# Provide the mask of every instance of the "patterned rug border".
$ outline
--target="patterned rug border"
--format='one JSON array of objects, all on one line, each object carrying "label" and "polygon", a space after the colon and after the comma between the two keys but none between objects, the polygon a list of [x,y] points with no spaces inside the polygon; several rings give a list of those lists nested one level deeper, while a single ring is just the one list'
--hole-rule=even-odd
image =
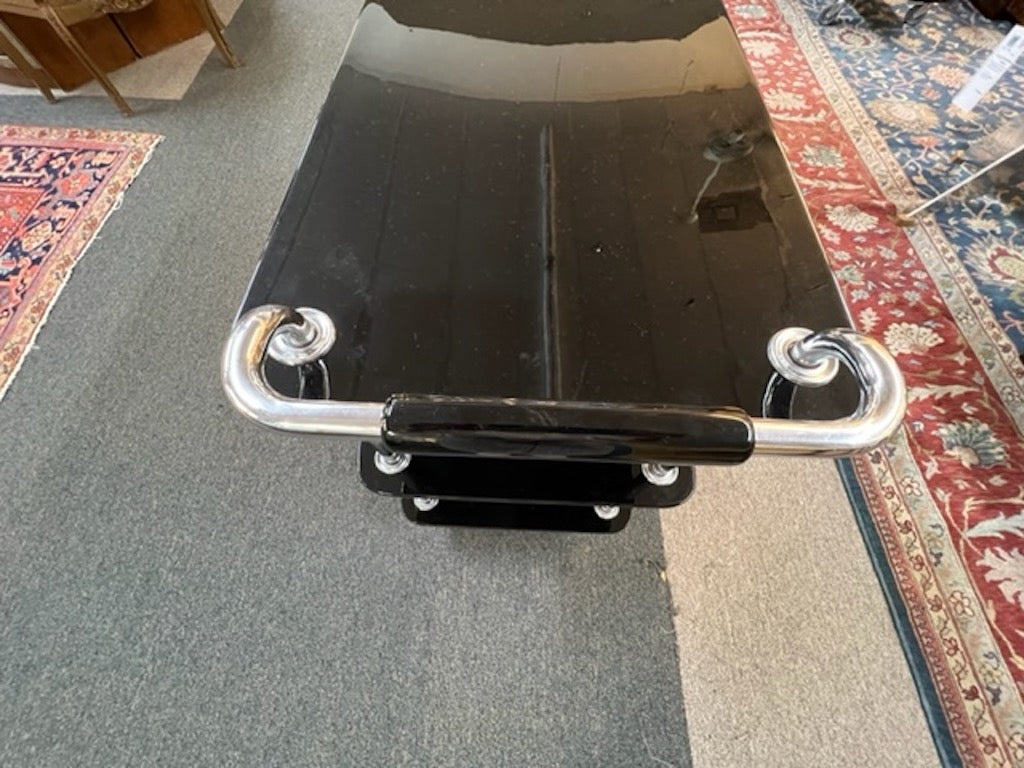
[{"label": "patterned rug border", "polygon": [[[916,623],[909,612],[903,614],[908,623],[898,628],[901,638],[914,637],[916,642],[905,650],[913,675],[928,675],[931,685],[917,691],[935,695],[930,701],[923,695],[921,701],[945,766],[960,766],[970,755],[971,763],[984,764],[989,758],[980,751],[979,742],[989,739],[1005,744],[1009,736],[996,724],[995,707],[979,701],[967,703],[947,664],[959,662],[974,683],[978,674],[955,620],[944,612],[922,613]],[[929,218],[903,232],[920,264],[926,269],[934,286],[956,323],[961,342],[973,355],[993,394],[1021,391],[1021,380],[1013,375],[1021,364],[1009,340],[996,323],[988,322],[978,310],[984,301],[951,247],[944,240],[939,224]],[[891,154],[880,149],[885,141],[844,78],[827,47],[821,31],[803,10],[784,0],[775,5],[805,55],[809,67],[833,108],[877,190],[888,200],[919,200],[919,194]],[[914,525],[905,542],[877,540],[888,553],[888,566],[906,571],[905,589],[892,595],[905,604],[910,598],[926,606],[939,584],[970,583],[977,593],[972,574],[957,568],[959,563],[945,562],[944,567],[958,572],[940,579],[936,572],[914,578],[907,562],[909,551],[926,551],[926,535],[909,514],[901,522]],[[868,485],[882,483],[873,475],[870,457],[852,460],[861,493],[869,493]],[[1019,410],[1012,405],[1024,398],[1002,398],[1000,406],[1019,425]],[[999,644],[985,626],[978,631],[985,637],[976,641],[998,653]],[[947,663],[949,638],[957,637],[958,657]],[[904,469],[928,485],[914,459]],[[931,666],[921,669],[916,662],[931,658]],[[1012,696],[1002,702],[1002,710],[1011,706]],[[949,753],[943,747],[957,744],[961,747]],[[894,467],[887,467],[890,476],[898,475]],[[937,714],[931,710],[936,704],[941,708]]]},{"label": "patterned rug border", "polygon": [[[938,535],[952,541],[937,501],[918,490],[931,487],[912,449],[927,456],[911,424],[891,445],[841,466],[841,474],[901,639],[939,755],[945,765],[1006,765],[1020,756],[1010,757],[1011,748],[1020,753],[1021,698],[1012,682],[1004,697],[990,701],[976,664],[980,649],[994,649],[998,658],[1004,657],[986,621],[979,619],[965,628],[949,613],[951,606],[943,592],[970,583],[969,595],[981,595],[971,575],[952,557],[932,565],[927,557],[929,543]],[[801,60],[799,67],[809,73],[849,145],[860,168],[851,180],[869,194],[871,215],[896,212],[892,200],[907,200],[911,182],[885,147],[884,141],[851,89],[808,10],[788,0],[764,0],[777,14],[783,28],[768,27],[763,16],[751,14],[748,26],[737,18],[739,37],[773,38]],[[1021,392],[1020,363],[1006,334],[980,310],[984,299],[948,244],[938,222],[931,221],[897,236],[906,242],[957,330],[957,344],[981,378],[976,382],[989,410],[1004,413],[1009,424],[1020,424],[1014,396]],[[790,128],[784,117],[773,116],[781,143]],[[762,89],[779,85],[769,76],[757,78]],[[801,133],[796,128],[793,136],[800,150]],[[756,6],[737,0],[741,11]]]},{"label": "patterned rug border", "polygon": [[888,609],[903,650],[934,742],[944,768],[961,768],[963,763],[958,753],[941,701],[930,674],[926,658],[899,589],[894,572],[889,563],[881,536],[875,524],[854,462],[848,458],[836,461],[840,477],[854,512],[856,521],[877,578],[885,596]]},{"label": "patterned rug border", "polygon": [[125,192],[151,157],[156,147],[164,139],[160,134],[111,130],[12,125],[0,125],[0,145],[14,140],[25,145],[52,148],[65,148],[74,143],[84,144],[91,148],[125,152],[115,171],[106,179],[82,217],[76,220],[67,236],[62,238],[58,251],[46,259],[23,303],[12,318],[8,337],[0,351],[0,356],[6,356],[12,350],[16,350],[14,363],[8,371],[0,371],[0,401],[2,401],[35,344],[36,339],[69,280],[72,272],[93,243],[109,216],[121,206]]}]

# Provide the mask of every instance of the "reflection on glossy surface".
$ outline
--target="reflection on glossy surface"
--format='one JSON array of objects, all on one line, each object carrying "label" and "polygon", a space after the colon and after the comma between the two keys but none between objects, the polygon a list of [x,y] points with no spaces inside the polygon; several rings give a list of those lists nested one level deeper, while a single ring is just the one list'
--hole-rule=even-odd
[{"label": "reflection on glossy surface", "polygon": [[652,39],[683,39],[708,22],[726,16],[719,0],[597,0],[490,0],[486,2],[466,0],[384,0],[379,2],[399,24],[414,28],[447,30],[485,39],[552,45],[563,43],[632,41]]},{"label": "reflection on glossy surface", "polygon": [[573,42],[548,45],[487,39],[452,31],[412,28],[398,24],[381,5],[368,4],[360,17],[358,30],[346,52],[345,65],[386,82],[430,89],[448,94],[516,102],[589,102],[673,96],[686,92],[742,87],[750,83],[746,67],[736,67],[731,55],[735,40],[731,26],[724,17],[715,18],[680,39],[602,42]]},{"label": "reflection on glossy surface", "polygon": [[[382,400],[397,392],[567,400],[738,405],[756,414],[770,370],[764,350],[771,333],[784,326],[830,327],[847,323],[837,292],[724,12],[716,1],[611,0],[495,3],[410,1],[367,4],[245,301],[245,308],[267,303],[318,307],[331,315],[340,335],[327,360],[335,399]],[[287,392],[295,374],[270,377]],[[743,152],[722,153],[732,140],[743,142]]]}]

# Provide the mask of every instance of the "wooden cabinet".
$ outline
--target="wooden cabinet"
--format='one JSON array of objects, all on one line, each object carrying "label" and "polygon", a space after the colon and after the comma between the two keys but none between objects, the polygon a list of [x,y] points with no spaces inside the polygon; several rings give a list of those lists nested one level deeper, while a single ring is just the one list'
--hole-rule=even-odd
[{"label": "wooden cabinet", "polygon": [[[96,63],[105,71],[112,71],[172,45],[200,34],[204,29],[201,16],[189,0],[156,0],[141,10],[128,13],[112,14],[71,26],[72,32]],[[92,79],[89,73],[71,53],[45,20],[0,12],[0,17],[58,85],[65,90],[76,88]]]},{"label": "wooden cabinet", "polygon": [[990,19],[1011,19],[1020,24],[1024,24],[1024,0],[971,0],[972,4],[985,16]]}]

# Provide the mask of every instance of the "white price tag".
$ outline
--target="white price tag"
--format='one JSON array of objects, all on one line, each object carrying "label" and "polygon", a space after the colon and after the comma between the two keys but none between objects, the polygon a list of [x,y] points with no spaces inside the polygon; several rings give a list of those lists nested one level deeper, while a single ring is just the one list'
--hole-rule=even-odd
[{"label": "white price tag", "polygon": [[1016,25],[989,56],[979,69],[953,99],[953,105],[966,112],[971,112],[984,95],[988,93],[1024,52],[1024,26]]}]

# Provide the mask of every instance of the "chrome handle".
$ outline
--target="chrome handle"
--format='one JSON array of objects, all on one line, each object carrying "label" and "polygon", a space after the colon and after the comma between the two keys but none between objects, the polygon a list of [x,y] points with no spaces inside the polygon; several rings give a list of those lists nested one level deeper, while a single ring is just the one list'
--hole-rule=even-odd
[{"label": "chrome handle", "polygon": [[263,362],[275,333],[282,325],[298,326],[276,338],[275,344],[290,346],[292,364],[300,363],[303,350],[315,358],[303,361],[312,363],[327,350],[313,322],[305,320],[301,312],[279,305],[265,305],[250,310],[237,321],[224,350],[221,370],[223,386],[232,405],[244,415],[268,427],[286,431],[380,439],[384,404],[371,402],[314,401],[282,396],[267,383]]},{"label": "chrome handle", "polygon": [[835,329],[814,333],[804,329],[792,328],[779,331],[769,343],[769,357],[778,373],[798,386],[822,386],[830,382],[838,371],[837,361],[844,364],[854,376],[860,388],[860,401],[854,413],[846,418],[819,421],[758,418],[753,419],[755,454],[844,456],[872,449],[894,434],[901,424],[906,410],[906,395],[904,379],[893,357],[879,342],[861,333],[848,329]]},{"label": "chrome handle", "polygon": [[[856,377],[862,396],[853,414],[844,418],[822,421],[751,418],[754,454],[844,456],[873,448],[898,430],[906,410],[905,382],[893,358],[879,342],[850,329],[835,329],[816,333],[792,327],[774,335],[767,351],[773,366],[781,375],[799,386],[822,386],[832,381],[842,362]],[[305,309],[295,310],[279,305],[266,305],[250,310],[237,321],[225,348],[222,363],[222,381],[229,400],[241,413],[268,427],[283,430],[381,440],[386,410],[386,403],[301,400],[279,394],[267,382],[263,364],[268,353],[293,365],[317,360],[329,349],[334,329],[321,313]],[[598,407],[628,410],[630,405],[612,404]]]}]

